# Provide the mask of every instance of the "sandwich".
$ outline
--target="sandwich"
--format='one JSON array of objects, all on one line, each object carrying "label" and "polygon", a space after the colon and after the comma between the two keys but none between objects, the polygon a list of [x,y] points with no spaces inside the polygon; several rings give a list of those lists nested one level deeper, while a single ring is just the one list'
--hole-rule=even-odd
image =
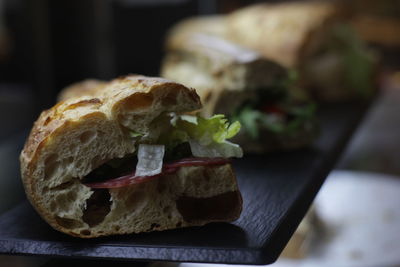
[{"label": "sandwich", "polygon": [[[246,153],[263,153],[276,150],[285,150],[303,147],[311,143],[315,137],[318,129],[315,118],[315,105],[309,101],[303,91],[294,86],[294,73],[286,69],[279,64],[267,59],[255,51],[243,47],[214,35],[181,31],[174,28],[166,42],[167,53],[162,64],[161,76],[190,86],[195,87],[203,103],[202,115],[206,117],[216,113],[225,114],[229,119],[239,121],[242,125],[242,130],[233,140],[241,145]],[[179,35],[179,40],[175,39]]]},{"label": "sandwich", "polygon": [[341,6],[331,2],[304,1],[300,2],[293,2],[273,4],[261,4],[248,7],[230,14],[227,25],[230,38],[235,41],[258,51],[267,57],[273,59],[287,67],[296,69],[299,73],[301,85],[308,89],[318,99],[324,101],[338,101],[371,96],[375,88],[376,58],[372,51],[368,49],[347,22],[348,14],[347,10]]},{"label": "sandwich", "polygon": [[206,16],[202,16],[190,17],[183,20],[175,24],[168,32],[166,41],[166,45],[167,49],[175,46],[179,46],[181,42],[186,42],[187,38],[195,33],[199,33],[210,36],[214,36],[218,37],[223,38],[227,37],[226,16],[222,15],[208,15]]},{"label": "sandwich", "polygon": [[[348,12],[340,6],[333,3],[316,1],[301,2],[269,3],[262,3],[243,8],[226,15],[191,18],[180,23],[172,30],[167,43],[171,44],[180,42],[185,36],[195,33],[201,33],[222,38],[258,52],[262,56],[298,73],[297,85],[305,90],[318,101],[323,101],[333,102],[351,99],[357,99],[371,96],[375,86],[376,56],[357,36],[347,22]],[[212,22],[217,30],[207,30],[208,24]]]},{"label": "sandwich", "polygon": [[192,113],[201,108],[201,102],[195,90],[165,79],[131,75],[107,82],[104,86],[90,89],[90,94],[76,94],[58,103],[49,110],[43,111],[33,127],[20,156],[22,182],[29,200],[41,217],[57,230],[76,237],[84,238],[164,230],[192,226],[200,226],[212,222],[227,222],[236,220],[241,214],[242,199],[229,158],[242,156],[242,148],[226,139],[232,138],[241,129],[238,122],[230,124],[223,115],[215,115],[206,119]]},{"label": "sandwich", "polygon": [[100,92],[107,84],[107,82],[105,81],[93,79],[86,79],[86,80],[79,82],[73,84],[66,87],[62,90],[59,93],[57,97],[58,101],[62,101],[70,98],[82,96],[94,96]]}]

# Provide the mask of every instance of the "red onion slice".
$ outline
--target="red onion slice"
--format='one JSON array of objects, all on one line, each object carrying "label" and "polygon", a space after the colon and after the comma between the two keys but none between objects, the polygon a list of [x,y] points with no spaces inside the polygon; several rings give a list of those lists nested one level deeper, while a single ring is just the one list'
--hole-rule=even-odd
[{"label": "red onion slice", "polygon": [[180,160],[169,163],[164,164],[161,173],[155,175],[149,176],[141,176],[135,175],[135,171],[130,174],[112,179],[102,182],[90,183],[84,184],[89,187],[98,189],[103,188],[119,188],[135,184],[139,184],[150,180],[158,177],[174,173],[181,167],[186,166],[209,166],[222,165],[230,163],[230,159],[224,158],[185,158]]}]

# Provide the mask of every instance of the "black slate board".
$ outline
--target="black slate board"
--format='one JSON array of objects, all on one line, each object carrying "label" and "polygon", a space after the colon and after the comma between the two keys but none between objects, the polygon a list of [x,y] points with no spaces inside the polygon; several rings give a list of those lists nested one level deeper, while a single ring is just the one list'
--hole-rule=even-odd
[{"label": "black slate board", "polygon": [[[266,156],[256,156],[248,155],[234,163],[244,201],[244,208],[240,219],[232,224],[218,223],[200,227],[132,235],[108,237],[91,240],[83,240],[67,236],[52,229],[39,217],[26,201],[0,216],[0,253],[11,254],[38,255],[85,258],[98,258],[114,260],[154,260],[225,263],[266,264],[274,262],[277,258],[304,215],[327,175],[333,167],[340,153],[368,107],[366,103],[349,103],[326,106],[320,111],[322,134],[310,148],[287,153],[276,153]],[[21,137],[16,147],[20,147],[23,141]]]}]

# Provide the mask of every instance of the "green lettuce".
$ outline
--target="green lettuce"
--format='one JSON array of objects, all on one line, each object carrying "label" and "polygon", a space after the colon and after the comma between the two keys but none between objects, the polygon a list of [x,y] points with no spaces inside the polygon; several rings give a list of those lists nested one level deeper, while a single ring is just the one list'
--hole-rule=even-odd
[{"label": "green lettuce", "polygon": [[[293,69],[289,69],[285,78],[276,82],[273,88],[279,88],[279,90],[264,89],[260,88],[258,91],[258,98],[252,102],[248,101],[229,117],[232,121],[236,121],[241,124],[246,134],[255,140],[259,138],[261,132],[264,130],[277,134],[294,134],[308,122],[314,120],[316,108],[315,104],[311,103],[307,94],[303,89],[299,88],[296,84],[299,78],[298,72]],[[261,110],[259,108],[273,103],[279,103],[275,105],[282,111],[282,114],[278,114]],[[279,94],[271,94],[271,92],[279,92]]]},{"label": "green lettuce", "polygon": [[259,134],[259,121],[263,119],[264,114],[260,111],[253,108],[249,106],[246,106],[237,113],[233,118],[234,119],[241,122],[242,125],[245,131],[251,138],[256,139],[258,138]]},{"label": "green lettuce", "polygon": [[284,115],[278,115],[271,113],[267,113],[250,106],[246,106],[240,109],[231,119],[239,121],[242,125],[245,132],[254,140],[258,138],[260,132],[264,129],[276,134],[294,134],[307,122],[314,120],[316,108],[315,104],[310,103],[305,105],[291,105],[288,107],[283,107]]},{"label": "green lettuce", "polygon": [[215,115],[207,119],[199,116],[192,116],[184,115],[178,116],[178,120],[174,120],[173,125],[178,129],[187,133],[190,138],[199,141],[203,145],[208,145],[214,142],[217,143],[223,143],[227,139],[231,138],[236,135],[239,131],[241,126],[239,122],[237,121],[231,124],[227,120],[224,115],[218,114],[220,115]]},{"label": "green lettuce", "polygon": [[129,132],[130,137],[135,138],[144,136],[144,134],[137,132],[136,132],[132,130],[130,131]]},{"label": "green lettuce", "polygon": [[174,114],[171,120],[172,129],[161,134],[158,143],[166,144],[166,149],[169,150],[182,143],[189,142],[194,156],[214,157],[218,156],[225,157],[242,157],[241,147],[226,140],[235,136],[240,131],[241,125],[238,121],[230,124],[224,115],[215,115],[209,118],[204,118],[200,116],[182,115],[178,115]]}]

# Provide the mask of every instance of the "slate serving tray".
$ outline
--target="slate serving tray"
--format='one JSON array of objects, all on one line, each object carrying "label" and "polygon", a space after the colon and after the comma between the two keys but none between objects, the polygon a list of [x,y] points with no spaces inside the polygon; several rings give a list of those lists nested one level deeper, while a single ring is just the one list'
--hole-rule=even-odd
[{"label": "slate serving tray", "polygon": [[[181,229],[159,232],[84,240],[67,236],[54,230],[43,221],[26,201],[0,216],[0,253],[7,254],[40,255],[55,257],[68,257],[117,260],[144,260],[153,261],[157,260],[195,262],[256,264],[267,264],[275,261],[303,217],[327,175],[333,167],[345,145],[368,107],[367,103],[346,103],[326,106],[320,110],[321,134],[311,147],[288,153],[276,153],[266,156],[247,155],[234,163],[244,202],[243,212],[239,220],[233,223],[216,223],[202,227]],[[16,144],[16,155],[9,158],[15,161],[24,140],[20,137]]]}]

